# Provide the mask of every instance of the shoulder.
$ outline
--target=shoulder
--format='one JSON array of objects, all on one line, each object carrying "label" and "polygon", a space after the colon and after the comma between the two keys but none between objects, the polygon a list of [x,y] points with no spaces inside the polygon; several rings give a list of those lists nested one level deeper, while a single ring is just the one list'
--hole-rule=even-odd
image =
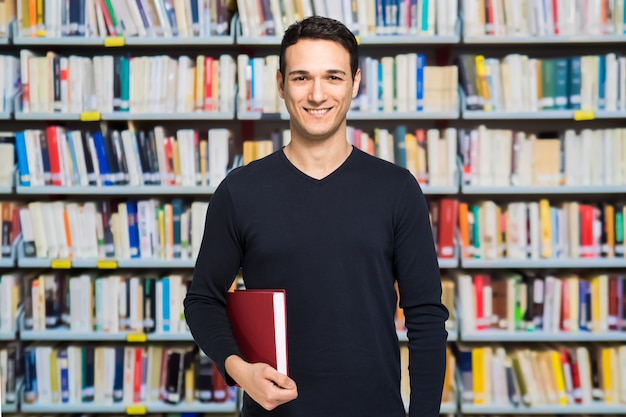
[{"label": "shoulder", "polygon": [[417,182],[412,174],[406,169],[390,162],[371,155],[354,147],[356,165],[358,169],[369,176],[372,181],[379,185],[396,186],[401,186],[415,188],[419,188]]},{"label": "shoulder", "polygon": [[280,165],[280,158],[278,152],[282,151],[276,151],[271,154],[258,160],[252,161],[245,165],[236,168],[230,171],[226,177],[225,180],[229,187],[235,186],[239,186],[265,180],[266,177],[276,171]]}]

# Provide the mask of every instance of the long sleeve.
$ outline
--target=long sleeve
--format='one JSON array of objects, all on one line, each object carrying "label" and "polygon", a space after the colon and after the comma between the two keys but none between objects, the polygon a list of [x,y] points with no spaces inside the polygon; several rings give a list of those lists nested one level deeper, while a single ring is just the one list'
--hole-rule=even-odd
[{"label": "long sleeve", "polygon": [[400,305],[404,310],[408,336],[410,385],[411,390],[409,417],[438,416],[446,366],[445,354],[447,335],[445,328],[448,312],[441,300],[441,281],[428,213],[428,207],[423,194],[415,180],[411,177],[404,192],[400,193],[395,233],[394,267],[399,286],[400,298]]},{"label": "long sleeve", "polygon": [[226,312],[226,295],[240,267],[242,254],[240,239],[235,226],[235,211],[227,183],[225,180],[218,188],[209,203],[202,243],[196,262],[192,283],[184,301],[185,316],[193,337],[198,345],[216,364],[219,370],[229,384],[235,383],[226,375],[224,361],[231,355],[241,355],[234,338]]}]

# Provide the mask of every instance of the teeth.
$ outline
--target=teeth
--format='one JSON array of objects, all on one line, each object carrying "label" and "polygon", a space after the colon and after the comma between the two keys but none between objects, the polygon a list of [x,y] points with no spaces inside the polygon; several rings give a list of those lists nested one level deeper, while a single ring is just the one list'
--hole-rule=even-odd
[{"label": "teeth", "polygon": [[322,115],[326,113],[330,109],[309,109],[308,112],[314,115]]}]

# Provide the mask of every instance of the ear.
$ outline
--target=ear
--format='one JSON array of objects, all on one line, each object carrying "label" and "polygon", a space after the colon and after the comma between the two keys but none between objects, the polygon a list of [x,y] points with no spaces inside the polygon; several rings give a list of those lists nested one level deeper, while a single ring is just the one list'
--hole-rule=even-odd
[{"label": "ear", "polygon": [[283,77],[279,69],[276,72],[276,79],[278,91],[279,95],[281,99],[284,99],[284,82]]},{"label": "ear", "polygon": [[358,68],[354,78],[352,90],[352,97],[353,99],[357,97],[359,89],[361,78],[361,72]]}]

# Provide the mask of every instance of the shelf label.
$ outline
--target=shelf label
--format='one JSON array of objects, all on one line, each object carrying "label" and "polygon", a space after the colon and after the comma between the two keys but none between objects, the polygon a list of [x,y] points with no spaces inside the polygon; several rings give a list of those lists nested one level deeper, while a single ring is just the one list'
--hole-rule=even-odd
[{"label": "shelf label", "polygon": [[574,120],[578,121],[593,120],[595,119],[595,115],[594,111],[590,110],[579,110],[574,112]]},{"label": "shelf label", "polygon": [[129,333],[126,340],[129,342],[145,342],[147,339],[146,334],[144,333]]},{"label": "shelf label", "polygon": [[80,120],[83,121],[100,121],[101,117],[101,116],[100,112],[94,111],[91,111],[87,112],[82,112],[80,115]]},{"label": "shelf label", "polygon": [[55,259],[51,260],[51,268],[54,269],[70,269],[71,267],[71,260],[67,259]]},{"label": "shelf label", "polygon": [[123,37],[109,37],[105,38],[104,43],[105,47],[123,47],[125,44],[125,38]]},{"label": "shelf label", "polygon": [[97,268],[100,269],[116,269],[118,266],[117,261],[113,260],[98,260],[97,263]]},{"label": "shelf label", "polygon": [[132,404],[134,405],[129,405],[126,409],[126,414],[131,415],[145,415],[147,412],[146,406],[142,404]]}]

